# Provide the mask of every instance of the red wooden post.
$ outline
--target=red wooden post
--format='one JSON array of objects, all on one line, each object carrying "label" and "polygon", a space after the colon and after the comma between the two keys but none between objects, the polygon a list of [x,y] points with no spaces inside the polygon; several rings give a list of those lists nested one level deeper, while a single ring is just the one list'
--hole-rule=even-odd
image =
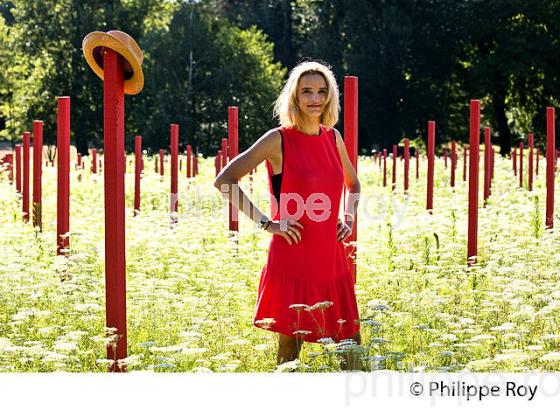
[{"label": "red wooden post", "polygon": [[529,149],[528,166],[528,187],[529,191],[532,191],[533,183],[533,157],[534,141],[534,137],[533,133],[529,133],[528,136]]},{"label": "red wooden post", "polygon": [[175,211],[173,212],[178,212],[178,148],[179,132],[179,128],[178,124],[171,124],[170,127],[171,139],[170,143],[171,155],[171,191],[169,209],[170,212]]},{"label": "red wooden post", "polygon": [[222,150],[218,150],[218,160],[219,158],[218,166],[218,174],[221,171],[223,162],[222,154]]},{"label": "red wooden post", "polygon": [[480,100],[471,100],[470,105],[470,148],[469,171],[469,192],[468,215],[468,229],[467,262],[470,266],[477,262],[477,244],[478,222],[478,192],[479,186],[478,182],[479,154],[480,124]]},{"label": "red wooden post", "polygon": [[519,185],[522,189],[523,185],[523,156],[524,158],[523,150],[524,146],[523,142],[520,142],[519,149],[520,147],[519,166]]},{"label": "red wooden post", "polygon": [[186,172],[187,178],[191,178],[192,176],[191,172],[192,166],[192,149],[191,145],[187,145],[186,150],[186,157],[187,155],[186,164]]},{"label": "red wooden post", "polygon": [[215,175],[217,176],[219,173],[220,169],[221,155],[221,151],[218,151],[218,152],[215,158]]},{"label": "red wooden post", "polygon": [[409,159],[410,155],[409,150],[409,139],[405,137],[404,142],[404,175],[404,190],[406,194],[408,192],[409,182]]},{"label": "red wooden post", "polygon": [[[127,357],[126,298],[125,230],[125,208],[124,200],[125,196],[124,127],[124,60],[112,49],[104,48],[104,152],[105,216],[105,245],[106,283],[106,326],[110,328],[116,328],[117,341],[115,350],[112,346],[107,346],[107,358],[115,360]],[[116,363],[111,366],[111,371],[120,371]]]},{"label": "red wooden post", "polygon": [[228,161],[228,139],[226,138],[222,138],[222,148],[221,152],[222,152],[221,160],[222,160],[220,169],[223,169],[226,165]]},{"label": "red wooden post", "polygon": [[490,194],[490,162],[491,134],[491,130],[489,127],[485,127],[484,132],[484,182],[483,197],[484,203],[484,207],[486,206],[487,200]]},{"label": "red wooden post", "polygon": [[43,162],[42,164],[43,142],[43,121],[34,121],[33,124],[33,223],[34,227],[38,227],[42,232],[42,170]]},{"label": "red wooden post", "polygon": [[427,155],[428,161],[427,184],[427,195],[426,208],[431,214],[433,209],[434,176],[435,137],[435,121],[428,121],[428,136]]},{"label": "red wooden post", "polygon": [[91,169],[92,173],[96,174],[97,172],[97,149],[93,148],[92,151],[92,167]]},{"label": "red wooden post", "polygon": [[80,153],[78,153],[77,156],[77,168],[83,167],[82,166],[82,158]]},{"label": "red wooden post", "polygon": [[513,149],[512,156],[513,166],[514,176],[517,176],[517,149],[515,146]]},{"label": "red wooden post", "polygon": [[142,164],[142,137],[138,134],[135,138],[135,179],[134,202],[134,217],[140,212],[140,197],[141,199],[140,191],[141,187],[140,183],[140,179]]},{"label": "red wooden post", "polygon": [[383,186],[386,187],[387,183],[387,160],[386,162],[387,156],[387,150],[385,149],[383,149]]},{"label": "red wooden post", "polygon": [[160,149],[159,152],[159,165],[160,175],[163,179],[164,173],[164,167],[165,169],[164,163],[165,157],[165,153],[164,149]]},{"label": "red wooden post", "polygon": [[463,145],[463,181],[466,181],[467,159],[467,149],[466,145]]},{"label": "red wooden post", "polygon": [[[354,76],[344,76],[344,142],[350,161],[358,175],[358,77]],[[357,276],[356,257],[357,246],[355,244],[357,240],[357,231],[358,221],[357,210],[352,209],[354,220],[351,236],[346,240],[353,243],[346,247],[346,253],[355,281]],[[343,189],[344,193],[343,198],[346,198],[346,188]]]},{"label": "red wooden post", "polygon": [[28,223],[30,217],[29,206],[30,176],[30,132],[23,132],[23,180],[22,182],[23,188],[22,202],[23,220]]},{"label": "red wooden post", "polygon": [[397,145],[393,144],[392,149],[393,162],[392,175],[392,191],[394,191],[396,187],[396,167],[397,149]]},{"label": "red wooden post", "polygon": [[21,150],[22,148],[20,144],[16,144],[15,149],[15,163],[16,191],[17,193],[21,193],[21,161],[22,163],[21,154]]},{"label": "red wooden post", "polygon": [[[228,161],[230,161],[238,155],[238,107],[228,107],[228,140],[229,144]],[[238,208],[234,206],[229,201],[229,227],[230,231],[239,231],[238,224]],[[233,190],[233,194],[236,195],[237,190]],[[237,198],[238,201],[241,198]]]},{"label": "red wooden post", "polygon": [[456,151],[456,142],[453,140],[451,143],[451,176],[450,183],[451,187],[455,187],[455,174],[457,158]]},{"label": "red wooden post", "polygon": [[64,249],[68,249],[70,244],[68,235],[69,229],[69,207],[70,185],[70,97],[64,96],[58,98],[57,125],[57,254],[60,255],[64,254]]},{"label": "red wooden post", "polygon": [[195,151],[193,158],[193,175],[195,178],[198,174],[198,156],[196,152]]},{"label": "red wooden post", "polygon": [[555,146],[555,107],[547,107],[547,130],[546,153],[546,187],[547,191],[546,202],[546,221],[545,225],[547,229],[553,229],[554,205],[554,188],[555,176],[554,171],[556,151]]},{"label": "red wooden post", "polygon": [[416,156],[416,179],[419,179],[419,149],[420,148],[416,147],[415,158]]}]

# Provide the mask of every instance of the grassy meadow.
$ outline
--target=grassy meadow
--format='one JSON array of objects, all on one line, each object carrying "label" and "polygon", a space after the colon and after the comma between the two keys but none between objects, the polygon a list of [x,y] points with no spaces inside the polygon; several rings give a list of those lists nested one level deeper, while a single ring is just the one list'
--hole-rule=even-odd
[{"label": "grassy meadow", "polygon": [[[261,271],[271,235],[259,229],[240,212],[239,234],[229,234],[223,198],[214,187],[214,158],[199,158],[199,176],[187,181],[184,167],[179,179],[179,222],[171,229],[168,210],[169,163],[163,181],[154,171],[154,157],[145,159],[140,215],[133,217],[133,165],[129,164],[126,177],[126,211],[128,356],[125,360],[129,371],[180,372],[269,372],[274,371],[339,372],[341,354],[351,349],[361,353],[369,368],[402,371],[506,371],[511,372],[560,370],[560,233],[544,230],[545,194],[545,162],[542,158],[533,193],[519,187],[509,159],[496,158],[492,195],[486,207],[482,207],[482,173],[480,181],[479,238],[479,263],[467,269],[466,258],[468,184],[462,180],[462,154],[458,163],[455,190],[449,187],[449,169],[440,157],[436,160],[434,210],[431,215],[426,212],[426,160],[421,159],[419,180],[415,179],[415,162],[412,158],[409,196],[403,195],[403,161],[398,161],[398,185],[395,191],[382,187],[382,169],[370,158],[360,157],[358,167],[362,193],[358,214],[358,268],[356,290],[361,319],[362,347],[346,341],[304,344],[299,360],[276,367],[277,334],[251,325]],[[107,371],[106,344],[112,341],[105,330],[103,177],[92,173],[87,170],[71,170],[70,250],[68,256],[56,256],[56,168],[43,168],[43,232],[22,221],[21,200],[3,172],[0,179],[0,372],[103,372]],[[268,214],[268,181],[265,165],[259,166],[251,184],[247,175],[240,186]],[[392,162],[387,160],[389,183]]]}]

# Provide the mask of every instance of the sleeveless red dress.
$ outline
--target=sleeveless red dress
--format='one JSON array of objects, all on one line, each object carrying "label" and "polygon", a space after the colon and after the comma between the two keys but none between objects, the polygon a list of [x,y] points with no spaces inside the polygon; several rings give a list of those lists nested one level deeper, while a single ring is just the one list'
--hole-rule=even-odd
[{"label": "sleeveless red dress", "polygon": [[[295,337],[308,342],[316,342],[320,339],[329,337],[336,341],[351,338],[360,330],[359,317],[354,288],[355,279],[345,255],[344,244],[337,240],[337,224],[344,180],[342,164],[337,148],[333,130],[321,126],[320,135],[307,135],[294,128],[281,128],[283,157],[283,167],[280,191],[280,203],[276,206],[272,181],[273,170],[267,159],[266,164],[268,170],[271,199],[271,219],[276,220],[298,220],[305,228],[301,229],[302,241],[290,245],[281,235],[272,235],[266,262],[261,274],[253,323],[257,327]],[[310,209],[315,202],[315,210]],[[304,212],[297,214],[298,208]]]}]

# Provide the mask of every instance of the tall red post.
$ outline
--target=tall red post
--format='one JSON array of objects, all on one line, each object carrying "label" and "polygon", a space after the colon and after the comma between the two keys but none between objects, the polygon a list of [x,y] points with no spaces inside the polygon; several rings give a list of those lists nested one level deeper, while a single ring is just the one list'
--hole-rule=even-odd
[{"label": "tall red post", "polygon": [[409,159],[410,155],[409,150],[409,139],[405,137],[404,142],[404,190],[406,194],[408,192],[409,184]]},{"label": "tall red post", "polygon": [[22,184],[23,186],[22,201],[23,221],[28,222],[30,217],[29,206],[30,176],[30,132],[23,132],[23,178]]},{"label": "tall red post", "polygon": [[468,232],[467,255],[467,263],[471,265],[477,262],[477,244],[478,222],[478,199],[479,179],[478,175],[479,163],[479,150],[480,128],[480,100],[470,100],[470,142],[469,175],[469,191],[468,214]]},{"label": "tall red post", "polygon": [[[107,355],[109,359],[118,360],[127,357],[126,298],[125,228],[125,194],[124,111],[124,63],[122,58],[111,49],[104,48],[104,173],[105,195],[105,253],[106,275],[106,327],[116,329],[117,344],[115,349],[110,344],[107,348]],[[111,371],[121,371],[115,362],[111,367]]]},{"label": "tall red post", "polygon": [[491,139],[491,130],[489,127],[485,127],[484,132],[484,179],[483,200],[484,200],[483,204],[485,208],[487,201],[490,194],[490,165],[491,157],[490,159]]},{"label": "tall red post", "polygon": [[385,149],[383,149],[383,186],[386,187],[387,183],[387,160],[386,162],[387,156],[387,150]]},{"label": "tall red post", "polygon": [[142,137],[138,134],[135,138],[135,179],[134,202],[134,213],[135,217],[140,211],[141,195],[140,188],[141,190],[140,180],[142,164]]},{"label": "tall red post", "polygon": [[522,189],[523,185],[523,161],[524,157],[523,150],[524,146],[523,142],[520,142],[519,149],[520,147],[519,166],[519,185]]},{"label": "tall red post", "polygon": [[394,191],[396,187],[396,164],[397,164],[396,160],[397,156],[397,145],[393,144],[392,149],[393,162],[392,175],[392,191]]},{"label": "tall red post", "polygon": [[[344,141],[348,156],[357,175],[358,173],[358,77],[354,76],[344,76]],[[350,211],[354,212],[352,232],[347,241],[353,243],[346,247],[346,253],[355,281],[357,276],[356,257],[357,226],[358,222],[357,210],[353,209]],[[346,198],[346,188],[344,188],[344,194],[343,198]],[[344,215],[345,221],[347,215]]]},{"label": "tall red post", "polygon": [[57,254],[60,255],[64,254],[64,249],[68,249],[70,244],[68,235],[69,229],[69,207],[70,185],[70,97],[66,96],[58,97],[57,126],[57,228]]},{"label": "tall red post", "polygon": [[[233,106],[228,108],[228,142],[229,144],[228,161],[230,161],[238,155],[238,107]],[[238,224],[238,208],[232,205],[231,201],[229,204],[229,231],[239,231]],[[236,190],[234,190],[232,194],[236,195]],[[238,201],[240,198],[237,198]]]},{"label": "tall red post", "polygon": [[435,121],[428,121],[428,133],[427,156],[428,161],[427,180],[427,195],[426,208],[431,214],[433,209],[434,178],[435,142]]},{"label": "tall red post", "polygon": [[222,167],[223,160],[222,157],[222,150],[218,150],[218,174],[221,171]]},{"label": "tall red post", "polygon": [[191,170],[192,168],[192,149],[191,145],[187,145],[186,150],[186,172],[187,178],[191,178],[192,176]]},{"label": "tall red post", "polygon": [[162,177],[164,176],[164,172],[165,164],[164,166],[165,156],[165,151],[164,149],[160,149],[159,152],[159,164],[160,176]]},{"label": "tall red post", "polygon": [[170,124],[170,133],[171,167],[171,184],[170,188],[171,192],[170,197],[169,211],[172,212],[172,211],[177,212],[178,210],[178,148],[179,132],[179,128],[178,124]]},{"label": "tall red post", "polygon": [[529,132],[528,137],[529,150],[528,165],[528,190],[532,192],[533,184],[533,176],[534,170],[533,170],[534,140],[534,134]]},{"label": "tall red post", "polygon": [[546,152],[546,188],[547,192],[546,199],[546,220],[545,225],[547,229],[553,229],[554,205],[554,191],[555,175],[554,170],[556,157],[555,140],[555,107],[547,107],[547,129]]},{"label": "tall red post", "polygon": [[34,121],[33,124],[33,223],[34,227],[38,227],[42,232],[42,170],[43,162],[42,164],[43,144],[43,121]]},{"label": "tall red post", "polygon": [[453,140],[451,143],[451,174],[450,183],[451,187],[455,187],[455,175],[457,159],[456,146],[456,142]]},{"label": "tall red post", "polygon": [[20,144],[16,144],[15,149],[15,163],[16,191],[17,193],[21,193],[21,161],[22,163],[21,154],[21,150],[22,148]]}]

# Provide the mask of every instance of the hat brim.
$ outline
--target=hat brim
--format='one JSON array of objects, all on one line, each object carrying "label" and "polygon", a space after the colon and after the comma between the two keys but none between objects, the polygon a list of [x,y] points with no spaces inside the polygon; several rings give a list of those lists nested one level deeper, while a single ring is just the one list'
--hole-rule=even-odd
[{"label": "hat brim", "polygon": [[131,95],[137,94],[143,89],[144,83],[144,77],[140,62],[126,45],[117,38],[105,32],[95,31],[87,35],[84,39],[82,44],[83,52],[87,62],[98,77],[104,80],[103,57],[103,52],[104,48],[108,48],[114,51],[123,57],[125,63],[124,84],[124,93]]}]

